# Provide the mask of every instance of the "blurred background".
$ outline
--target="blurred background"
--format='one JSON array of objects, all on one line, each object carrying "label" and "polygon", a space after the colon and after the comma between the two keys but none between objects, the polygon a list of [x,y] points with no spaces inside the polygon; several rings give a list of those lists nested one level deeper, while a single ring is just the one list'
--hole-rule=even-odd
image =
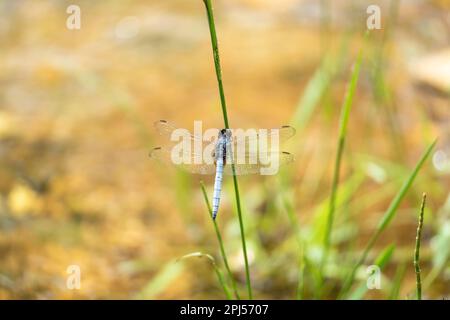
[{"label": "blurred background", "polygon": [[[202,0],[126,1],[2,0],[0,6],[0,299],[78,299],[85,298],[202,299],[225,298],[208,259],[176,259],[193,252],[210,253],[224,273],[219,248],[199,184],[203,178],[211,198],[213,178],[193,176],[147,158],[149,149],[160,142],[152,123],[165,118],[178,126],[191,129],[195,120],[203,120],[203,127],[221,128],[223,123],[212,58],[209,31]],[[397,215],[371,251],[366,263],[372,265],[381,251],[393,250],[383,269],[381,290],[357,290],[365,281],[365,267],[358,271],[352,298],[414,298],[415,276],[412,262],[417,221],[422,192],[428,193],[421,254],[424,298],[449,298],[450,198],[450,2],[443,0],[386,1],[324,0],[216,0],[214,5],[231,128],[273,128],[292,123],[298,132],[284,148],[296,155],[296,161],[276,177],[239,177],[254,294],[256,298],[294,299],[297,285],[299,252],[297,237],[305,244],[304,298],[336,299],[345,274],[354,264],[385,211],[429,143],[439,136],[437,145],[399,209]],[[325,269],[326,283],[318,282],[313,269],[323,251],[322,239],[336,151],[339,115],[353,64],[363,41],[369,4],[380,6],[382,30],[374,30],[365,48],[360,77],[349,122],[329,261]],[[226,179],[218,221],[234,277],[245,297],[245,275],[231,179]],[[68,5],[77,4],[81,9],[81,29],[69,30],[66,26]],[[66,285],[69,265],[79,265],[81,272],[81,289],[69,290]],[[299,230],[293,229],[289,209],[298,220]]]}]

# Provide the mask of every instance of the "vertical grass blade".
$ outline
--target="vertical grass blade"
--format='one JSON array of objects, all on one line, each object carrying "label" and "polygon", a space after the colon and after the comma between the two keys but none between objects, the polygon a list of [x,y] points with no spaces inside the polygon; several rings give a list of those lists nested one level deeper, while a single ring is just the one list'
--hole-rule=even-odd
[{"label": "vertical grass blade", "polygon": [[450,243],[450,220],[448,216],[450,212],[450,193],[439,211],[443,213],[444,220],[440,223],[433,241],[434,243],[433,248],[432,248],[434,257],[432,263],[432,268],[426,276],[422,281],[422,285],[423,289],[429,288],[438,278],[438,277],[448,266],[448,262],[450,258],[450,248],[448,244]]},{"label": "vertical grass blade", "polygon": [[344,37],[341,41],[340,47],[338,53],[329,52],[323,57],[320,65],[308,81],[301,97],[298,102],[293,116],[291,120],[291,125],[297,129],[297,134],[300,134],[309,122],[313,114],[320,102],[326,94],[327,90],[339,71],[341,69],[347,55],[348,43],[347,37]]},{"label": "vertical grass blade", "polygon": [[[229,265],[222,238],[219,228],[218,229],[217,223],[215,219],[211,219],[213,223],[215,231],[219,244],[221,253],[225,268],[227,272],[229,278],[232,285],[233,290],[236,297],[239,301],[240,297],[237,288],[236,282],[235,281],[230,268]],[[212,211],[205,187],[203,182],[200,182],[202,191],[204,198],[206,204],[211,218],[212,218]]]},{"label": "vertical grass blade", "polygon": [[[223,86],[218,43],[211,0],[203,0],[206,8],[211,39],[215,69],[218,84],[222,110],[225,128],[229,128],[225,95]],[[233,181],[240,229],[242,246],[245,264],[246,280],[248,292],[248,298],[252,300],[252,292],[248,259],[244,227],[242,216],[238,183],[234,164],[231,164],[233,175]]]},{"label": "vertical grass blade", "polygon": [[332,186],[327,218],[324,241],[324,252],[321,264],[321,271],[326,262],[331,241],[331,235],[333,226],[336,203],[336,198],[339,182],[340,170],[342,158],[346,137],[349,118],[355,92],[360,72],[363,50],[361,49],[354,66],[350,81],[346,94],[341,112],[340,119],[338,141],[337,152],[334,167]]},{"label": "vertical grass blade", "polygon": [[245,267],[246,276],[246,280],[248,295],[248,299],[251,300],[253,299],[251,283],[249,267],[247,250],[246,245],[245,234],[241,207],[240,200],[240,196],[238,186],[237,177],[236,177],[234,164],[232,164],[233,179],[233,183],[235,192],[236,204],[238,215],[239,224],[243,251]]},{"label": "vertical grass blade", "polygon": [[432,144],[430,144],[416,165],[414,169],[410,175],[404,183],[397,194],[390,204],[388,208],[383,216],[380,221],[377,227],[375,232],[370,239],[360,258],[352,269],[349,275],[346,279],[343,286],[341,291],[340,296],[341,297],[347,293],[350,288],[352,284],[357,270],[364,262],[373,246],[378,239],[382,232],[387,228],[389,224],[395,216],[399,207],[401,202],[410,188],[416,177],[418,173],[429,156],[434,147],[436,143],[436,139]]},{"label": "vertical grass blade", "polygon": [[283,203],[288,216],[289,221],[292,227],[293,232],[298,245],[299,250],[298,271],[298,280],[296,291],[296,300],[303,300],[304,286],[304,272],[306,263],[305,250],[305,245],[300,236],[300,225],[297,217],[292,206],[284,196],[283,198]]},{"label": "vertical grass blade", "polygon": [[220,97],[223,116],[225,127],[229,128],[225,95],[223,85],[222,79],[222,75],[218,45],[217,35],[216,31],[212,5],[210,0],[203,0],[206,8],[209,27],[212,47],[213,51],[213,55],[215,68],[218,84]]},{"label": "vertical grass blade", "polygon": [[320,67],[316,71],[308,83],[301,98],[298,103],[293,117],[291,123],[297,130],[301,131],[309,121],[316,107],[330,83],[333,76],[330,65],[335,62],[328,56],[324,58],[324,59]]},{"label": "vertical grass blade", "polygon": [[227,287],[222,273],[215,263],[213,265],[216,275],[218,278],[219,282],[221,285],[228,300],[232,300],[232,297]]},{"label": "vertical grass blade", "polygon": [[422,199],[422,201],[419,216],[417,231],[416,236],[416,240],[414,258],[414,265],[416,276],[416,286],[417,300],[421,300],[422,295],[421,272],[419,261],[420,261],[420,252],[421,236],[423,225],[423,220],[426,201],[426,193],[424,193]]},{"label": "vertical grass blade", "polygon": [[396,273],[395,274],[392,286],[390,292],[389,296],[389,300],[395,300],[399,299],[400,289],[403,280],[405,275],[406,269],[406,264],[402,263],[397,269]]}]

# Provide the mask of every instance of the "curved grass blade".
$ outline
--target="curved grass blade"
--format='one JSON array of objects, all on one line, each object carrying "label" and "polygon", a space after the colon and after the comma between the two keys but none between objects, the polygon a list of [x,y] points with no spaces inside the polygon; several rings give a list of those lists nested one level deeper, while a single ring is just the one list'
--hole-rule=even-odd
[{"label": "curved grass blade", "polygon": [[[382,251],[376,259],[374,265],[378,266],[380,269],[381,272],[389,262],[391,260],[393,253],[395,249],[395,245],[391,244]],[[367,285],[364,281],[358,288],[354,290],[352,294],[349,297],[350,300],[361,300],[364,296],[368,289]]]},{"label": "curved grass blade", "polygon": [[144,287],[134,298],[139,299],[153,299],[158,296],[158,294],[165,291],[168,287],[182,272],[184,268],[182,264],[178,264],[171,260],[147,283]]},{"label": "curved grass blade", "polygon": [[228,300],[231,300],[232,298],[228,288],[226,284],[222,273],[218,267],[216,263],[214,258],[211,255],[200,252],[193,252],[195,253],[188,254],[183,256],[176,261],[178,261],[186,259],[195,257],[202,258],[207,258],[210,262],[213,267],[219,282]]}]

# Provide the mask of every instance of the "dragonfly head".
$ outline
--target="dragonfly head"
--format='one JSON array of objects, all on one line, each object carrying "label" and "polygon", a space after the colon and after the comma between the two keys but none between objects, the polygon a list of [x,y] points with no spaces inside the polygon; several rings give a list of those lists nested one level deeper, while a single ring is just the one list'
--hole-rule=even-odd
[{"label": "dragonfly head", "polygon": [[222,137],[231,138],[232,134],[231,130],[229,129],[221,129],[219,133],[219,137],[224,136]]}]

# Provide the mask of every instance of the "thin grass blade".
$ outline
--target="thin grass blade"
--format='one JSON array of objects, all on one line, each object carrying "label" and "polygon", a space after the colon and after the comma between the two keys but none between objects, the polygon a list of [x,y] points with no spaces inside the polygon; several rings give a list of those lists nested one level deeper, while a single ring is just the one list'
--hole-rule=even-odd
[{"label": "thin grass blade", "polygon": [[397,210],[401,203],[401,202],[411,187],[416,177],[431,153],[435,146],[437,141],[436,140],[431,144],[430,144],[418,162],[410,175],[406,180],[390,204],[390,205],[381,219],[374,233],[370,239],[360,258],[355,265],[345,281],[340,294],[340,297],[344,296],[350,288],[353,282],[357,270],[365,261],[370,251],[383,231],[387,228],[389,224],[396,215],[398,211]]},{"label": "thin grass blade", "polygon": [[[216,30],[211,0],[203,0],[206,9],[211,39],[216,76],[219,90],[221,105],[225,128],[229,129],[229,123],[228,119],[226,102],[223,83],[222,80],[222,75]],[[235,174],[235,168],[234,164],[231,164],[233,175],[233,182],[235,193],[241,237],[242,246],[244,258],[248,296],[250,300],[253,298],[252,293],[250,273],[244,227],[240,200],[240,196],[237,178]]]}]

